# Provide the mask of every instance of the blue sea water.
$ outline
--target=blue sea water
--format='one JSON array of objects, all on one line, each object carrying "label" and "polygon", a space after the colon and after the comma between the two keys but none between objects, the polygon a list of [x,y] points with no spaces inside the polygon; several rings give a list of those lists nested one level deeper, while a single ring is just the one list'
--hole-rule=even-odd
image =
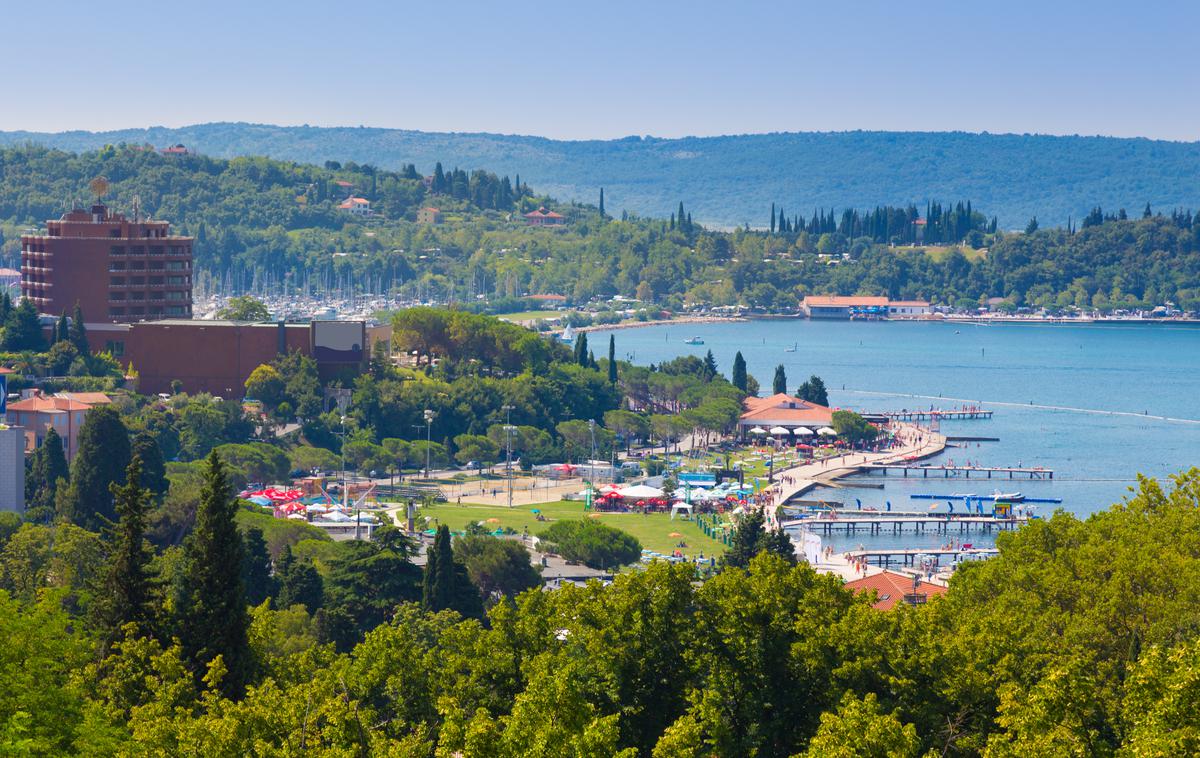
[{"label": "blue sea water", "polygon": [[[944,422],[941,428],[948,435],[999,437],[999,442],[970,443],[970,447],[948,449],[936,462],[949,459],[999,466],[1041,466],[1055,470],[1054,481],[871,477],[867,481],[886,484],[884,490],[861,488],[820,491],[822,497],[884,509],[887,500],[898,510],[928,510],[930,502],[910,499],[911,493],[977,493],[1018,490],[1030,497],[1062,498],[1062,506],[1040,505],[1043,516],[1058,507],[1084,517],[1127,496],[1139,473],[1169,483],[1170,475],[1200,464],[1200,327],[1169,324],[1003,324],[981,325],[928,322],[852,322],[790,319],[704,324],[675,324],[614,331],[617,355],[645,365],[684,354],[702,355],[711,349],[725,375],[739,349],[766,393],[778,364],[784,364],[790,392],[813,373],[825,380],[832,405],[866,411],[979,404],[996,412],[991,420]],[[866,536],[825,538],[839,548],[850,545],[923,547],[942,543],[944,535]],[[589,335],[598,354],[606,347],[609,331]],[[693,334],[705,340],[703,345],[683,344]],[[992,538],[974,536],[975,545],[988,544]]]}]

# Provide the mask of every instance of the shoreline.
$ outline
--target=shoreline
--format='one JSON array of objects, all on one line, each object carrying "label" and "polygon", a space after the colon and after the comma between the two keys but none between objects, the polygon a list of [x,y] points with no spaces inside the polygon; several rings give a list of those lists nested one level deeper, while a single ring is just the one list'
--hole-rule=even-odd
[{"label": "shoreline", "polygon": [[1011,316],[955,316],[933,317],[906,317],[872,320],[840,319],[812,319],[798,314],[763,314],[740,316],[687,316],[679,318],[624,322],[605,325],[592,325],[573,329],[577,333],[612,331],[668,325],[706,324],[782,320],[796,320],[878,324],[883,323],[932,323],[989,326],[996,324],[1044,326],[1095,326],[1099,327],[1116,325],[1135,326],[1171,326],[1200,327],[1200,319],[1171,318],[1157,319],[1131,318],[1038,318]]}]

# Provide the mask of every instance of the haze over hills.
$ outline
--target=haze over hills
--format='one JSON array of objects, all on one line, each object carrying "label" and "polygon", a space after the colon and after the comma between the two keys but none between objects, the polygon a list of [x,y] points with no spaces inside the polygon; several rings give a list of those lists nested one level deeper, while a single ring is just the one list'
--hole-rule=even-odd
[{"label": "haze over hills", "polygon": [[712,224],[766,226],[773,201],[789,213],[810,216],[815,208],[861,208],[912,203],[923,209],[927,200],[967,199],[998,217],[1002,228],[1021,228],[1036,214],[1043,226],[1065,224],[1069,216],[1077,220],[1095,205],[1138,211],[1147,203],[1160,210],[1200,206],[1200,143],[1100,137],[914,132],[780,133],[672,139],[632,137],[617,140],[565,141],[537,137],[474,133],[437,133],[366,127],[286,127],[239,123],[213,123],[184,127],[60,133],[0,132],[0,145],[34,142],[76,152],[114,143],[182,144],[211,156],[264,155],[303,162],[354,161],[393,169],[410,162],[429,173],[435,162],[516,175],[555,197],[594,202],[603,186],[609,210],[666,216],[683,200],[698,221]]}]

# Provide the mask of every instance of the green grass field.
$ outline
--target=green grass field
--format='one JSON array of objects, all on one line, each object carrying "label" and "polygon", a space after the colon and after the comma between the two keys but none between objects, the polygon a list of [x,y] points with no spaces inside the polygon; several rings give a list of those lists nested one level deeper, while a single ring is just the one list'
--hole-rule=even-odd
[{"label": "green grass field", "polygon": [[559,318],[565,315],[565,311],[549,310],[539,310],[537,311],[529,311],[505,314],[501,314],[496,317],[500,319],[513,322],[522,321],[530,321],[542,319],[550,319]]},{"label": "green grass field", "polygon": [[[455,531],[462,531],[468,523],[482,521],[492,528],[510,527],[520,532],[527,527],[531,534],[537,534],[556,520],[586,518],[582,502],[560,501],[555,503],[515,506],[511,509],[503,506],[488,506],[467,504],[442,504],[420,507],[417,512],[418,524],[421,517],[435,518]],[[721,554],[726,548],[721,543],[704,535],[695,522],[678,518],[671,520],[667,514],[602,513],[597,520],[601,523],[620,529],[636,537],[644,548],[667,554],[671,553],[681,539],[688,545],[681,552],[689,556]],[[537,521],[532,511],[536,507],[549,521],[543,522]],[[678,533],[683,537],[671,537],[671,533]],[[499,521],[486,523],[491,518]]]}]

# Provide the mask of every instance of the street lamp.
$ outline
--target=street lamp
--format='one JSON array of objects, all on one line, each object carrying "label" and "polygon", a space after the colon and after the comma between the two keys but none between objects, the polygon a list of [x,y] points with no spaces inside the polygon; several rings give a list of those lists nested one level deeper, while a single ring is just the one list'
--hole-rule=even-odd
[{"label": "street lamp", "polygon": [[431,435],[431,429],[432,421],[437,415],[432,409],[425,409],[423,413],[423,417],[426,423],[427,429],[426,463],[425,472],[425,477],[428,481],[430,475]]},{"label": "street lamp", "polygon": [[506,459],[507,504],[510,509],[513,504],[512,454],[512,446],[511,444],[512,436],[516,429],[511,423],[511,411],[515,407],[511,405],[505,405],[501,407],[506,413],[506,422],[503,428],[505,435]]}]

